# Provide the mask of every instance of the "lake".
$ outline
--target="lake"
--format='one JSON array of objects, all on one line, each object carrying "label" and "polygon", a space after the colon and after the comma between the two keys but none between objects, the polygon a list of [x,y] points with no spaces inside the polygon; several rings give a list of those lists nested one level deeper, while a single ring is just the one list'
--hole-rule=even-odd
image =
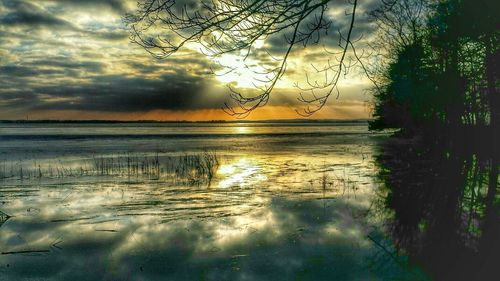
[{"label": "lake", "polygon": [[[387,201],[397,192],[391,187],[401,182],[400,173],[387,153],[389,133],[370,133],[365,122],[315,122],[245,123],[6,123],[0,124],[0,272],[0,280],[394,280],[426,280],[435,277],[450,277],[443,265],[436,272],[419,259],[420,252],[401,242],[402,234],[394,231],[399,209]],[[416,220],[417,232],[429,231],[423,215]],[[480,225],[480,215],[470,219],[470,223]],[[498,247],[497,243],[488,240],[489,246]],[[493,224],[497,223],[498,216],[493,215]]]}]

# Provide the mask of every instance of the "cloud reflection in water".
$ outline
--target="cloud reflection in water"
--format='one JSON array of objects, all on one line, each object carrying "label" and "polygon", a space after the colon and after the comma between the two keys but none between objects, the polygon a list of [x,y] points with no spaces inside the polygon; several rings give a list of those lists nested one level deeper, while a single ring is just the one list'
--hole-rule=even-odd
[{"label": "cloud reflection in water", "polygon": [[[273,151],[243,154],[227,153],[211,186],[184,186],[158,181],[132,182],[96,181],[91,183],[79,182],[62,184],[37,182],[6,186],[0,190],[3,202],[2,209],[13,216],[0,229],[0,248],[3,253],[27,250],[48,250],[42,253],[8,254],[0,255],[0,273],[3,280],[30,280],[35,279],[66,280],[340,280],[385,280],[405,277],[407,273],[391,260],[381,268],[370,267],[371,258],[380,251],[365,235],[373,232],[364,217],[372,195],[373,179],[373,165],[357,152],[371,153],[371,146],[359,146],[352,152],[342,145],[322,147],[322,153],[313,152],[294,145],[289,154]],[[343,192],[348,181],[360,187],[353,196]],[[325,172],[330,183],[322,185],[321,180]],[[263,147],[272,146],[273,142],[262,142]]]}]

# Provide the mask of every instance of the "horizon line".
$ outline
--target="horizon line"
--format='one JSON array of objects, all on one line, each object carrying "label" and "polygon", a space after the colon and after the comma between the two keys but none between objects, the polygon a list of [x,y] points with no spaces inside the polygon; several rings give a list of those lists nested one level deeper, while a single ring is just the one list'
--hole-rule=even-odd
[{"label": "horizon line", "polygon": [[310,123],[319,122],[367,122],[373,119],[369,118],[341,119],[317,119],[297,118],[295,119],[273,119],[251,120],[212,120],[152,120],[146,119],[130,120],[108,119],[6,119],[0,120],[0,123],[251,123],[274,122],[312,122]]}]

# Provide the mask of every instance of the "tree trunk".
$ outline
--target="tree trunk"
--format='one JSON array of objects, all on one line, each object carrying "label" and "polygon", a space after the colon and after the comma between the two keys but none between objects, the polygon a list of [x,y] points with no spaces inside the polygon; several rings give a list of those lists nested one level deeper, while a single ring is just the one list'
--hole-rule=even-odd
[{"label": "tree trunk", "polygon": [[491,37],[485,40],[485,45],[486,49],[485,53],[485,63],[487,83],[487,90],[490,113],[490,126],[492,130],[494,136],[496,136],[494,132],[498,132],[499,115],[498,111],[500,108],[500,101],[499,94],[497,89],[497,85],[499,70],[498,60],[500,59],[500,55],[494,44],[495,39],[494,41]]}]

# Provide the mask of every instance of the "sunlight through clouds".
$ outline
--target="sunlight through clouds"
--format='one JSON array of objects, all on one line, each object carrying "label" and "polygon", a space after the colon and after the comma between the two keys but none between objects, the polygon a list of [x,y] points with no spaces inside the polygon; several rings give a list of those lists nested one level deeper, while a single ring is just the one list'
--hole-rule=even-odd
[{"label": "sunlight through clouds", "polygon": [[[0,119],[50,119],[57,115],[59,119],[115,119],[130,120],[138,117],[165,120],[213,120],[232,119],[221,110],[225,102],[230,102],[228,85],[250,94],[257,92],[256,87],[265,87],[270,76],[266,73],[278,63],[273,57],[281,58],[282,37],[259,39],[253,45],[254,52],[247,57],[245,52],[225,54],[215,58],[205,56],[206,50],[195,44],[188,44],[176,54],[164,60],[156,60],[142,48],[130,42],[130,31],[123,21],[123,15],[135,11],[137,2],[133,0],[85,1],[53,0],[36,1],[24,0],[5,0],[0,2]],[[304,85],[304,73],[311,70],[311,64],[321,64],[324,60],[323,48],[312,46],[306,50],[298,45],[287,65],[287,73],[279,80],[266,108],[258,109],[249,119],[287,119],[300,117],[294,111],[301,105],[297,100],[299,90],[294,85]],[[346,80],[344,84],[352,88],[343,91],[342,99],[331,101],[331,105],[342,110],[325,110],[316,118],[366,118],[370,115],[360,106],[352,111],[352,101],[361,102],[367,100],[359,94],[367,84],[362,80]],[[157,29],[158,34],[164,31]]]}]

